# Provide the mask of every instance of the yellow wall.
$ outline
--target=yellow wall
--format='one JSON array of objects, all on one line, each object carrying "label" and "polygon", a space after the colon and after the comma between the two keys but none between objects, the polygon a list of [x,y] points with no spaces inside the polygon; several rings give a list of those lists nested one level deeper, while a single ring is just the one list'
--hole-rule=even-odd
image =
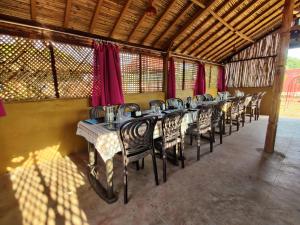
[{"label": "yellow wall", "polygon": [[228,88],[228,91],[233,94],[235,90],[239,90],[244,92],[247,94],[252,94],[257,93],[262,91],[266,91],[267,92],[264,96],[261,103],[261,114],[264,115],[269,115],[271,110],[272,91],[272,87],[254,88],[249,88],[245,87],[243,88]]},{"label": "yellow wall", "polygon": [[[62,100],[53,100],[36,102],[10,103],[4,105],[8,116],[0,118],[0,174],[1,174],[23,164],[28,158],[32,158],[32,155],[41,154],[44,160],[47,160],[53,152],[57,151],[60,155],[64,155],[81,150],[86,150],[86,141],[81,137],[76,135],[77,122],[84,119],[88,118],[89,101],[86,99],[80,99]],[[125,95],[125,102],[134,102],[140,104],[143,109],[149,108],[148,101],[155,99],[160,99],[164,100],[164,92],[155,92],[153,93],[133,94]]]},{"label": "yellow wall", "polygon": [[[189,89],[185,90],[176,90],[176,96],[177,98],[181,98],[182,100],[186,100],[186,98],[190,96],[194,96],[194,90],[192,89]],[[213,95],[211,96],[216,96],[217,94],[217,87],[210,87],[212,88],[207,88],[206,93]]]}]

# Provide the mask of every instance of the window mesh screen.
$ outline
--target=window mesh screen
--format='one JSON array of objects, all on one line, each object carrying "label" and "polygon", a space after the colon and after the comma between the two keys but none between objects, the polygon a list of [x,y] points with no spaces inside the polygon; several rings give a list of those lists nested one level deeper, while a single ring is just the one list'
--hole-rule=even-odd
[{"label": "window mesh screen", "polygon": [[66,44],[57,43],[53,43],[54,52],[55,58],[55,63],[57,74],[58,81],[58,85],[60,97],[72,98],[79,97],[87,97],[91,95],[93,74],[93,49],[91,48]]},{"label": "window mesh screen", "polygon": [[49,50],[45,42],[38,40],[33,40],[5,35],[0,35],[0,97],[6,101],[35,100],[51,98],[55,98],[55,94],[52,75]]},{"label": "window mesh screen", "polygon": [[174,62],[175,66],[175,70],[176,84],[176,89],[178,90],[182,90],[183,88],[183,60],[177,59]]},{"label": "window mesh screen", "polygon": [[140,91],[140,71],[139,54],[137,53],[133,53],[122,51],[121,50],[120,55],[121,70],[122,78],[122,84],[123,92],[126,93],[139,93]]},{"label": "window mesh screen", "polygon": [[141,86],[142,92],[144,92],[163,91],[163,59],[160,57],[154,56],[142,55],[142,88]]},{"label": "window mesh screen", "polygon": [[197,63],[192,61],[185,61],[185,76],[184,83],[185,81],[184,88],[187,89],[193,89],[194,87],[195,82],[197,74]]}]

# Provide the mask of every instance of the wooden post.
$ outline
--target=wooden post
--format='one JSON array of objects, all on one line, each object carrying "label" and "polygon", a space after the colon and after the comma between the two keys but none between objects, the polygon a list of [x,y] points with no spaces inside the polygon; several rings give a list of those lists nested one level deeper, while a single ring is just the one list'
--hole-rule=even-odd
[{"label": "wooden post", "polygon": [[280,108],[280,100],[284,79],[286,61],[287,57],[287,53],[289,46],[291,25],[293,17],[293,12],[295,0],[285,0],[284,8],[283,13],[283,22],[280,31],[280,39],[278,52],[277,65],[275,71],[274,81],[273,88],[273,96],[271,104],[271,112],[269,118],[264,150],[270,153],[274,152],[275,143],[277,128],[278,121]]}]

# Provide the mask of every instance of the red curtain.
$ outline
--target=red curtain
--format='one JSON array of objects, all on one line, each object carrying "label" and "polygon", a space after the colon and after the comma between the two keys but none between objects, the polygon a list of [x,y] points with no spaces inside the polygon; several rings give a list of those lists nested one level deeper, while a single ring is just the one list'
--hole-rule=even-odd
[{"label": "red curtain", "polygon": [[93,43],[94,51],[93,79],[92,102],[92,106],[96,106],[103,105],[101,106],[109,105],[124,104],[124,98],[122,90],[121,72],[120,65],[119,49],[118,46],[109,43],[107,44],[103,44]]},{"label": "red curtain", "polygon": [[223,92],[227,90],[225,80],[225,70],[223,66],[219,66],[218,69],[218,75],[217,86],[218,92]]},{"label": "red curtain", "polygon": [[194,95],[201,95],[206,93],[206,87],[205,72],[205,68],[204,64],[198,63],[198,67],[196,80],[194,88]]},{"label": "red curtain", "polygon": [[167,82],[167,98],[175,98],[176,96],[176,83],[175,70],[175,66],[174,59],[172,58],[169,59]]},{"label": "red curtain", "polygon": [[0,99],[0,117],[2,117],[6,116],[6,113],[4,107],[3,101]]}]

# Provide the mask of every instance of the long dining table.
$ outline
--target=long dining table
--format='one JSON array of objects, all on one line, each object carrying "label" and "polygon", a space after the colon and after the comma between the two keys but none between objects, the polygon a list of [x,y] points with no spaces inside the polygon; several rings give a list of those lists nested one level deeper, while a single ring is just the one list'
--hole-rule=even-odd
[{"label": "long dining table", "polygon": [[[119,136],[119,128],[121,123],[134,118],[126,118],[121,121],[109,123],[105,123],[91,124],[84,121],[80,121],[77,126],[76,134],[85,138],[88,144],[88,151],[89,161],[88,166],[89,170],[88,177],[91,184],[93,188],[99,196],[103,199],[108,203],[112,203],[117,200],[117,196],[113,189],[113,158],[117,152],[118,153],[122,151],[122,144],[121,140]],[[197,115],[197,110],[186,110],[182,120],[181,129],[183,136],[191,123],[195,122]],[[105,164],[106,187],[104,187],[100,181],[100,174],[97,169],[98,154]],[[154,139],[158,138],[162,136],[162,126],[161,120],[158,120],[155,127],[153,137]],[[148,113],[147,116],[156,116],[161,119],[164,114],[160,113]]]},{"label": "long dining table", "polygon": [[[99,196],[108,203],[112,203],[117,200],[117,196],[113,188],[113,159],[116,153],[122,152],[122,143],[119,134],[119,128],[121,124],[129,119],[134,119],[132,118],[127,118],[122,121],[107,123],[90,124],[85,121],[80,121],[77,126],[76,134],[85,138],[88,144],[88,166],[89,170],[88,177],[92,187]],[[190,110],[184,110],[185,113],[183,117],[181,127],[182,136],[183,138],[190,124],[194,123],[197,118],[198,109],[192,109]],[[100,180],[100,172],[97,170],[98,156],[102,159],[105,164],[105,175],[106,185],[103,185]],[[155,139],[162,136],[161,120],[158,120],[154,130],[153,138]],[[207,101],[209,102],[202,102],[197,104],[197,107],[202,106],[212,106],[217,104],[221,101]],[[162,113],[152,113],[148,111],[147,116],[156,116],[161,119],[164,114]],[[224,107],[224,111],[228,109],[228,107]],[[184,148],[184,140],[182,140],[183,144],[182,145]],[[171,112],[172,110],[164,112]],[[225,103],[228,101],[222,101]]]}]

